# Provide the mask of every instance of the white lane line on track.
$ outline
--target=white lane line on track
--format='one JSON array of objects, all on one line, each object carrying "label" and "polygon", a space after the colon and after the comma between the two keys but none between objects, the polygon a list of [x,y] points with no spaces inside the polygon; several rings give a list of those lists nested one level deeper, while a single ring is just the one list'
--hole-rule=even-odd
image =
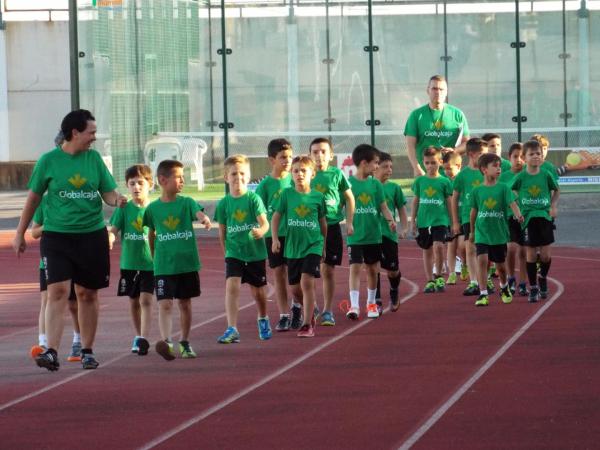
[{"label": "white lane line on track", "polygon": [[596,262],[600,262],[600,259],[588,258],[578,257],[564,256],[556,255],[552,255],[552,258],[561,259],[565,259],[583,261]]},{"label": "white lane line on track", "polygon": [[[368,324],[376,322],[372,320],[364,320],[346,330],[338,335],[319,345],[310,351],[251,385],[237,392],[221,402],[216,404],[169,431],[157,437],[139,448],[145,450],[153,448],[168,440],[174,436],[207,418],[273,380],[321,351]],[[404,303],[416,295],[419,291],[417,284],[403,277],[403,281],[411,285],[411,292],[402,298],[401,303]],[[389,311],[388,307],[385,311]]]},{"label": "white lane line on track", "polygon": [[[0,412],[13,406],[35,397],[36,397],[49,391],[88,374],[98,372],[95,370],[83,370],[80,372],[70,376],[60,381],[56,382],[25,395],[0,405]],[[196,324],[191,327],[191,331],[218,320],[226,317],[225,313],[219,315]],[[113,363],[131,355],[132,353],[128,352],[101,363],[101,369]],[[250,302],[240,307],[240,311],[255,305],[255,302]]]},{"label": "white lane line on track", "polygon": [[555,283],[558,287],[557,291],[549,300],[545,301],[543,306],[521,327],[509,338],[495,354],[491,357],[441,406],[408,438],[400,445],[399,450],[408,450],[441,419],[448,410],[490,369],[510,348],[545,312],[564,292],[564,285],[554,278],[548,277],[548,279]]}]

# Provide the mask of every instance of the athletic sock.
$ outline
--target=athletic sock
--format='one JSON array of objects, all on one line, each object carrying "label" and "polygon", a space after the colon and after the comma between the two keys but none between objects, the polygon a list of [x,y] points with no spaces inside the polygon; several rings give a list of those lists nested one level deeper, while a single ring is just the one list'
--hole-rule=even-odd
[{"label": "athletic sock", "polygon": [[359,308],[359,291],[357,290],[351,290],[349,294],[350,294],[351,307],[354,308]]},{"label": "athletic sock", "polygon": [[368,304],[372,304],[376,303],[376,289],[367,289],[367,302]]},{"label": "athletic sock", "polygon": [[484,289],[480,290],[480,295],[485,296],[489,295],[488,294],[488,290],[487,289]]},{"label": "athletic sock", "polygon": [[529,283],[532,287],[533,286],[537,284],[537,267],[536,262],[527,262],[526,265],[527,272]]},{"label": "athletic sock", "polygon": [[80,333],[78,333],[74,331],[73,334],[73,343],[81,343],[81,337]]},{"label": "athletic sock", "polygon": [[547,260],[549,261],[542,261],[540,264],[540,276],[544,278],[546,278],[551,264],[551,259]]},{"label": "athletic sock", "polygon": [[303,308],[302,307],[303,305],[302,304],[297,302],[298,301],[293,300],[292,303],[293,307]]},{"label": "athletic sock", "polygon": [[38,341],[40,346],[47,347],[48,345],[47,338],[45,334],[39,334]]},{"label": "athletic sock", "polygon": [[81,353],[82,356],[88,354],[92,354],[93,352],[91,348],[82,348]]},{"label": "athletic sock", "polygon": [[284,318],[284,317],[288,318],[291,316],[288,314],[280,314],[280,318]]}]

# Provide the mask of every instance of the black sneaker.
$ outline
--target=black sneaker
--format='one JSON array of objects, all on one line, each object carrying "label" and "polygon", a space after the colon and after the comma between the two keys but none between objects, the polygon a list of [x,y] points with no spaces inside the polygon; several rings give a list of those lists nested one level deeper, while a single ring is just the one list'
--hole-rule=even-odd
[{"label": "black sneaker", "polygon": [[519,289],[519,295],[522,296],[528,296],[529,294],[528,289],[527,291],[527,286],[525,282],[521,282],[523,283],[519,283],[518,287]]},{"label": "black sneaker", "polygon": [[45,368],[49,371],[57,371],[60,365],[58,359],[56,352],[50,349],[48,349],[38,355],[35,359],[36,364],[40,367]]},{"label": "black sneaker", "polygon": [[280,332],[287,331],[290,329],[291,324],[291,320],[289,315],[284,315],[280,317],[279,321],[276,326],[276,330]]},{"label": "black sneaker", "polygon": [[538,279],[539,291],[539,295],[541,299],[546,299],[548,295],[547,277],[543,277],[539,276]]},{"label": "black sneaker", "polygon": [[528,299],[529,303],[534,303],[538,301],[539,297],[539,291],[538,287],[531,287]]},{"label": "black sneaker", "polygon": [[390,301],[391,305],[390,309],[392,312],[396,312],[399,308],[400,304],[399,299],[399,293],[398,289],[390,289]]},{"label": "black sneaker", "polygon": [[508,286],[511,293],[513,296],[516,292],[516,287],[517,289],[516,280],[514,277],[509,277],[508,280]]},{"label": "black sneaker", "polygon": [[383,305],[381,300],[379,299],[377,299],[376,302],[377,310],[380,317],[383,313]]},{"label": "black sneaker", "polygon": [[142,337],[140,337],[137,342],[138,346],[138,353],[137,351],[138,356],[143,356],[148,354],[149,346],[150,346],[149,341]]},{"label": "black sneaker", "polygon": [[81,360],[83,369],[95,369],[99,366],[99,362],[95,359],[95,357],[93,353],[84,353],[86,354],[82,354],[82,358]]},{"label": "black sneaker", "polygon": [[295,330],[299,329],[302,324],[302,308],[299,306],[292,306],[291,311],[291,322],[290,327]]},{"label": "black sneaker", "polygon": [[475,282],[470,282],[467,287],[463,292],[464,297],[465,296],[475,296],[475,295],[479,296],[480,294],[480,289],[477,283]]}]

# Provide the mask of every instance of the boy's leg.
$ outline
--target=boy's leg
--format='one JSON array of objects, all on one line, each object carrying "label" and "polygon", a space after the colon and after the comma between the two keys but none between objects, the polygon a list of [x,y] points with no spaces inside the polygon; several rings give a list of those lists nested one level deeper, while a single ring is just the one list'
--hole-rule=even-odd
[{"label": "boy's leg", "polygon": [[140,309],[140,336],[147,338],[149,335],[151,326],[152,318],[152,305],[154,300],[152,293],[145,292],[141,292],[139,297]]},{"label": "boy's leg", "polygon": [[98,297],[98,291],[95,289],[88,289],[76,284],[75,288],[77,296],[78,306],[78,317],[81,330],[83,353],[87,350],[91,350],[94,344],[97,328],[99,306]]},{"label": "boy's leg", "polygon": [[332,307],[333,299],[335,292],[335,266],[323,263],[321,265],[321,275],[323,279],[323,292],[324,304],[323,311],[327,311],[332,312]]},{"label": "boy's leg", "polygon": [[300,283],[300,287],[302,292],[303,298],[303,311],[304,313],[303,326],[306,325],[314,326],[314,311],[316,299],[315,290],[315,278],[310,274],[306,273],[302,273]]},{"label": "boy's leg", "polygon": [[68,307],[70,314],[73,327],[73,339],[71,349],[71,351],[67,357],[68,362],[76,362],[81,361],[81,354],[82,346],[79,322],[78,315],[78,304],[77,299],[73,291],[71,296],[69,296]]},{"label": "boy's leg", "polygon": [[448,268],[448,273],[447,284],[456,284],[456,265],[457,247],[458,243],[456,237],[447,243],[447,252],[446,257]]},{"label": "boy's leg", "polygon": [[130,298],[130,313],[133,325],[137,336],[143,336],[141,329],[141,312],[140,297]]},{"label": "boy's leg", "polygon": [[267,316],[267,305],[266,290],[264,286],[258,286],[260,287],[250,285],[251,293],[256,303],[258,312],[259,318],[263,318]]},{"label": "boy's leg", "polygon": [[190,297],[183,299],[179,299],[178,303],[180,314],[181,340],[182,341],[188,341],[191,328],[192,316],[192,306]]},{"label": "boy's leg", "polygon": [[241,284],[241,277],[232,277],[234,276],[226,278],[225,305],[226,315],[229,328],[230,327],[237,328],[237,323],[239,308],[239,299]]},{"label": "boy's leg", "polygon": [[506,271],[509,278],[515,278],[516,269],[519,247],[519,245],[515,242],[509,242],[507,245],[508,250],[506,260]]},{"label": "boy's leg", "polygon": [[365,264],[367,273],[367,305],[368,317],[373,318],[379,317],[379,311],[376,306],[376,299],[377,285],[379,277],[380,262],[376,262],[371,264]]},{"label": "boy's leg", "polygon": [[487,276],[488,258],[488,254],[478,254],[477,257],[477,271],[476,269],[477,277],[477,281],[479,284],[481,290],[481,294],[487,293],[486,284],[487,286]]},{"label": "boy's leg", "polygon": [[158,310],[159,322],[159,328],[160,334],[162,339],[166,341],[170,341],[172,332],[172,319],[173,299],[163,299],[158,301],[159,311]]},{"label": "boy's leg", "polygon": [[538,280],[539,287],[540,293],[540,297],[543,299],[547,298],[548,292],[547,279],[547,275],[549,271],[551,263],[551,252],[550,245],[545,245],[540,248],[540,272]]},{"label": "boy's leg", "polygon": [[433,272],[432,272],[434,256],[433,255],[433,246],[427,249],[423,249],[423,256],[424,270],[427,282],[433,280]]},{"label": "boy's leg", "polygon": [[[479,283],[478,266],[475,244],[469,241],[465,241],[465,250],[467,263],[470,273],[470,281]],[[487,275],[487,266],[484,271]],[[487,279],[486,279],[486,283],[482,284],[486,287]],[[480,287],[483,285],[479,285]]]},{"label": "boy's leg", "polygon": [[349,277],[349,286],[351,306],[353,308],[359,308],[359,301],[360,279],[360,274],[362,263],[354,263],[350,264]]},{"label": "boy's leg", "polygon": [[41,299],[40,310],[38,318],[39,340],[39,345],[42,346],[47,347],[48,343],[47,343],[45,323],[45,315],[47,304],[48,299],[48,295],[47,290],[41,291]]},{"label": "boy's leg", "polygon": [[64,324],[64,313],[67,306],[69,289],[70,289],[70,280],[59,282],[48,285],[48,298],[45,313],[45,329],[48,342],[48,347],[58,351],[63,332]]},{"label": "boy's leg", "polygon": [[289,314],[290,308],[288,299],[287,284],[287,268],[285,264],[283,264],[273,269],[274,285],[277,302],[278,307],[280,314]]}]

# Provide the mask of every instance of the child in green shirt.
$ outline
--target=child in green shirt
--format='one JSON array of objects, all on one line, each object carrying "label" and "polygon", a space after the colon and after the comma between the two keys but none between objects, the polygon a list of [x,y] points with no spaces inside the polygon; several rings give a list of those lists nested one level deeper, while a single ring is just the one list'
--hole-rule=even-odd
[{"label": "child in green shirt", "polygon": [[501,158],[501,167],[502,173],[506,172],[511,170],[511,162],[508,160],[502,157],[502,145],[501,136],[496,133],[487,133],[482,136],[482,138],[488,145],[488,152],[494,154],[495,154]]},{"label": "child in green shirt", "polygon": [[[272,252],[276,254],[285,251],[283,256],[287,259],[288,271],[288,281],[295,299],[303,302],[303,323],[298,332],[298,337],[314,337],[315,316],[314,312],[316,297],[315,278],[320,278],[320,265],[324,249],[324,243],[327,232],[326,211],[324,195],[316,190],[311,190],[310,183],[316,172],[315,162],[308,156],[296,156],[292,162],[292,174],[294,186],[283,191],[276,206],[271,223],[272,237]],[[287,229],[285,249],[282,248],[278,232],[281,219],[285,217]]]},{"label": "child in green shirt", "polygon": [[327,234],[324,260],[321,264],[321,272],[323,280],[323,287],[324,307],[321,316],[321,325],[328,326],[336,325],[332,310],[332,305],[335,289],[335,281],[334,276],[335,266],[341,265],[343,254],[343,238],[340,223],[345,217],[347,234],[352,236],[353,232],[352,222],[354,217],[355,201],[349,183],[344,173],[338,168],[329,165],[333,158],[333,147],[331,141],[326,138],[315,138],[309,148],[311,158],[315,161],[317,173],[311,182],[311,188],[320,192],[324,195],[327,213]]},{"label": "child in green shirt", "polygon": [[142,164],[137,164],[128,168],[125,173],[125,180],[131,199],[124,208],[120,208],[115,210],[110,220],[109,233],[109,243],[111,250],[116,237],[120,233],[121,238],[120,277],[117,290],[117,296],[128,296],[130,300],[130,313],[136,334],[132,342],[131,352],[142,356],[148,354],[149,344],[148,339],[152,317],[152,308],[154,284],[153,262],[148,241],[148,228],[142,225],[145,211],[149,203],[149,191],[153,184],[153,176],[150,167]]},{"label": "child in green shirt", "polygon": [[[293,153],[291,144],[285,139],[280,138],[271,140],[268,145],[268,159],[272,169],[270,174],[265,177],[257,186],[256,193],[261,199],[267,210],[267,218],[270,224],[275,206],[283,190],[293,186],[292,178],[290,172]],[[282,251],[276,254],[272,254],[272,232],[270,228],[265,235],[265,244],[268,256],[269,266],[273,271],[275,294],[280,315],[276,330],[282,332],[299,328],[301,324],[302,305],[293,300],[291,310],[288,302],[287,283],[287,269],[284,256],[286,231],[285,218],[280,222],[279,237]]]},{"label": "child in green shirt", "polygon": [[[398,290],[401,279],[401,272],[399,268],[398,249],[398,236],[405,239],[408,226],[406,207],[405,209],[406,201],[401,187],[396,183],[389,181],[393,172],[393,163],[391,155],[385,152],[380,152],[379,165],[375,172],[375,178],[379,180],[383,185],[384,194],[386,203],[396,222],[396,211],[398,211],[401,227],[398,233],[392,232],[385,218],[381,215],[379,216],[382,235],[381,254],[381,268],[386,269],[390,288],[390,310],[393,312],[397,311],[400,305],[398,293]],[[377,277],[377,285],[376,302],[380,315],[383,311],[380,290],[380,275],[378,272]]]},{"label": "child in green shirt", "polygon": [[225,344],[240,342],[240,335],[237,328],[240,288],[242,283],[248,283],[258,309],[258,331],[260,340],[269,340],[272,335],[271,326],[267,315],[266,280],[266,265],[267,253],[263,237],[269,229],[265,207],[259,196],[253,192],[249,192],[247,186],[250,179],[250,166],[248,158],[244,155],[234,155],[227,158],[224,163],[224,177],[229,187],[229,193],[217,203],[214,219],[219,223],[219,235],[221,247],[224,253],[226,271],[225,304],[228,326],[223,335],[218,338],[217,342]]},{"label": "child in green shirt", "polygon": [[182,358],[195,358],[196,354],[189,343],[192,315],[191,298],[200,295],[200,282],[199,277],[200,261],[192,221],[197,220],[208,230],[211,226],[210,219],[202,212],[203,208],[191,198],[179,195],[184,186],[183,163],[173,160],[163,160],[157,168],[157,176],[161,191],[160,198],[150,203],[144,213],[143,224],[149,228],[149,242],[154,260],[154,284],[159,307],[159,327],[162,339],[156,343],[155,351],[168,361],[175,359],[173,344],[171,340],[173,299],[178,299],[181,321],[181,339],[179,343],[179,350]]},{"label": "child in green shirt", "polygon": [[[508,250],[506,260],[509,288],[513,296],[517,291],[517,278],[516,267],[518,262],[519,272],[519,280],[518,287],[519,295],[524,296],[528,295],[526,279],[526,263],[523,231],[520,223],[513,217],[512,210],[508,210],[508,222],[510,238],[508,244]],[[523,145],[518,142],[511,144],[509,151],[509,159],[511,162],[511,170],[507,171],[503,171],[497,182],[506,184],[510,187],[515,176],[522,171],[524,166],[523,153]]]},{"label": "child in green shirt", "polygon": [[[457,273],[462,273],[463,267],[466,272],[466,264],[461,264],[465,261],[464,250],[464,245],[459,248],[459,241],[458,236],[453,236],[453,238],[446,243],[446,262],[448,270],[448,277],[446,281],[446,285],[455,285],[457,280]],[[450,181],[452,185],[462,166],[462,157],[457,151],[449,151],[444,154],[442,158],[442,162],[445,174]],[[461,256],[459,263],[460,267],[457,267],[457,256],[459,252]]]},{"label": "child in green shirt", "polygon": [[[553,176],[548,172],[541,169],[543,161],[543,154],[541,146],[538,141],[532,140],[524,144],[526,168],[514,178],[511,188],[517,196],[522,213],[525,218],[523,225],[525,234],[523,243],[526,247],[527,273],[530,286],[529,302],[537,302],[539,298],[546,299],[548,294],[547,277],[551,262],[550,245],[554,242],[553,221],[557,214],[557,205],[559,197],[559,187]],[[540,276],[537,280],[537,256],[538,250],[540,259]]]},{"label": "child in green shirt", "polygon": [[[509,236],[506,212],[510,208],[518,221],[522,222],[523,218],[509,188],[506,184],[497,182],[501,172],[501,158],[492,152],[481,156],[478,163],[480,169],[484,176],[484,183],[473,190],[471,197],[470,227],[473,231],[470,235],[469,240],[476,245],[477,261],[478,265],[477,270],[480,286],[486,286],[487,270],[490,261],[495,263],[500,279],[500,293],[502,302],[507,304],[512,302],[512,295],[508,285],[505,261]],[[489,300],[487,288],[481,288],[479,296],[475,303],[476,306],[488,306]]]},{"label": "child in green shirt", "polygon": [[352,159],[357,169],[355,175],[350,177],[350,182],[356,205],[353,221],[354,234],[347,236],[350,268],[349,283],[350,307],[346,314],[347,319],[358,320],[360,316],[359,290],[360,286],[360,272],[364,263],[367,273],[367,318],[377,318],[380,314],[376,304],[377,284],[377,276],[379,272],[381,257],[382,232],[380,224],[380,214],[383,214],[389,229],[395,233],[396,228],[395,220],[386,203],[383,186],[380,181],[372,176],[375,172],[379,164],[379,150],[369,144],[360,144],[353,150]]},{"label": "child in green shirt", "polygon": [[444,255],[444,243],[448,236],[450,220],[450,209],[451,183],[449,179],[440,175],[441,157],[440,150],[434,147],[429,147],[425,149],[423,161],[426,170],[426,174],[415,179],[412,189],[414,193],[412,208],[412,226],[413,234],[417,236],[417,243],[423,250],[423,256],[424,268],[427,281],[424,289],[425,293],[441,292],[445,291],[445,283],[442,274]]},{"label": "child in green shirt", "polygon": [[470,138],[466,145],[468,160],[468,165],[462,169],[453,182],[453,190],[451,206],[452,216],[452,231],[453,235],[459,235],[459,247],[464,245],[465,251],[465,259],[469,274],[470,281],[467,287],[463,292],[463,295],[480,295],[480,286],[478,285],[476,251],[475,246],[469,241],[470,229],[469,219],[470,213],[470,195],[474,188],[480,185],[483,181],[483,176],[478,167],[478,161],[481,155],[488,152],[488,148],[487,144],[484,140],[477,138]]}]

